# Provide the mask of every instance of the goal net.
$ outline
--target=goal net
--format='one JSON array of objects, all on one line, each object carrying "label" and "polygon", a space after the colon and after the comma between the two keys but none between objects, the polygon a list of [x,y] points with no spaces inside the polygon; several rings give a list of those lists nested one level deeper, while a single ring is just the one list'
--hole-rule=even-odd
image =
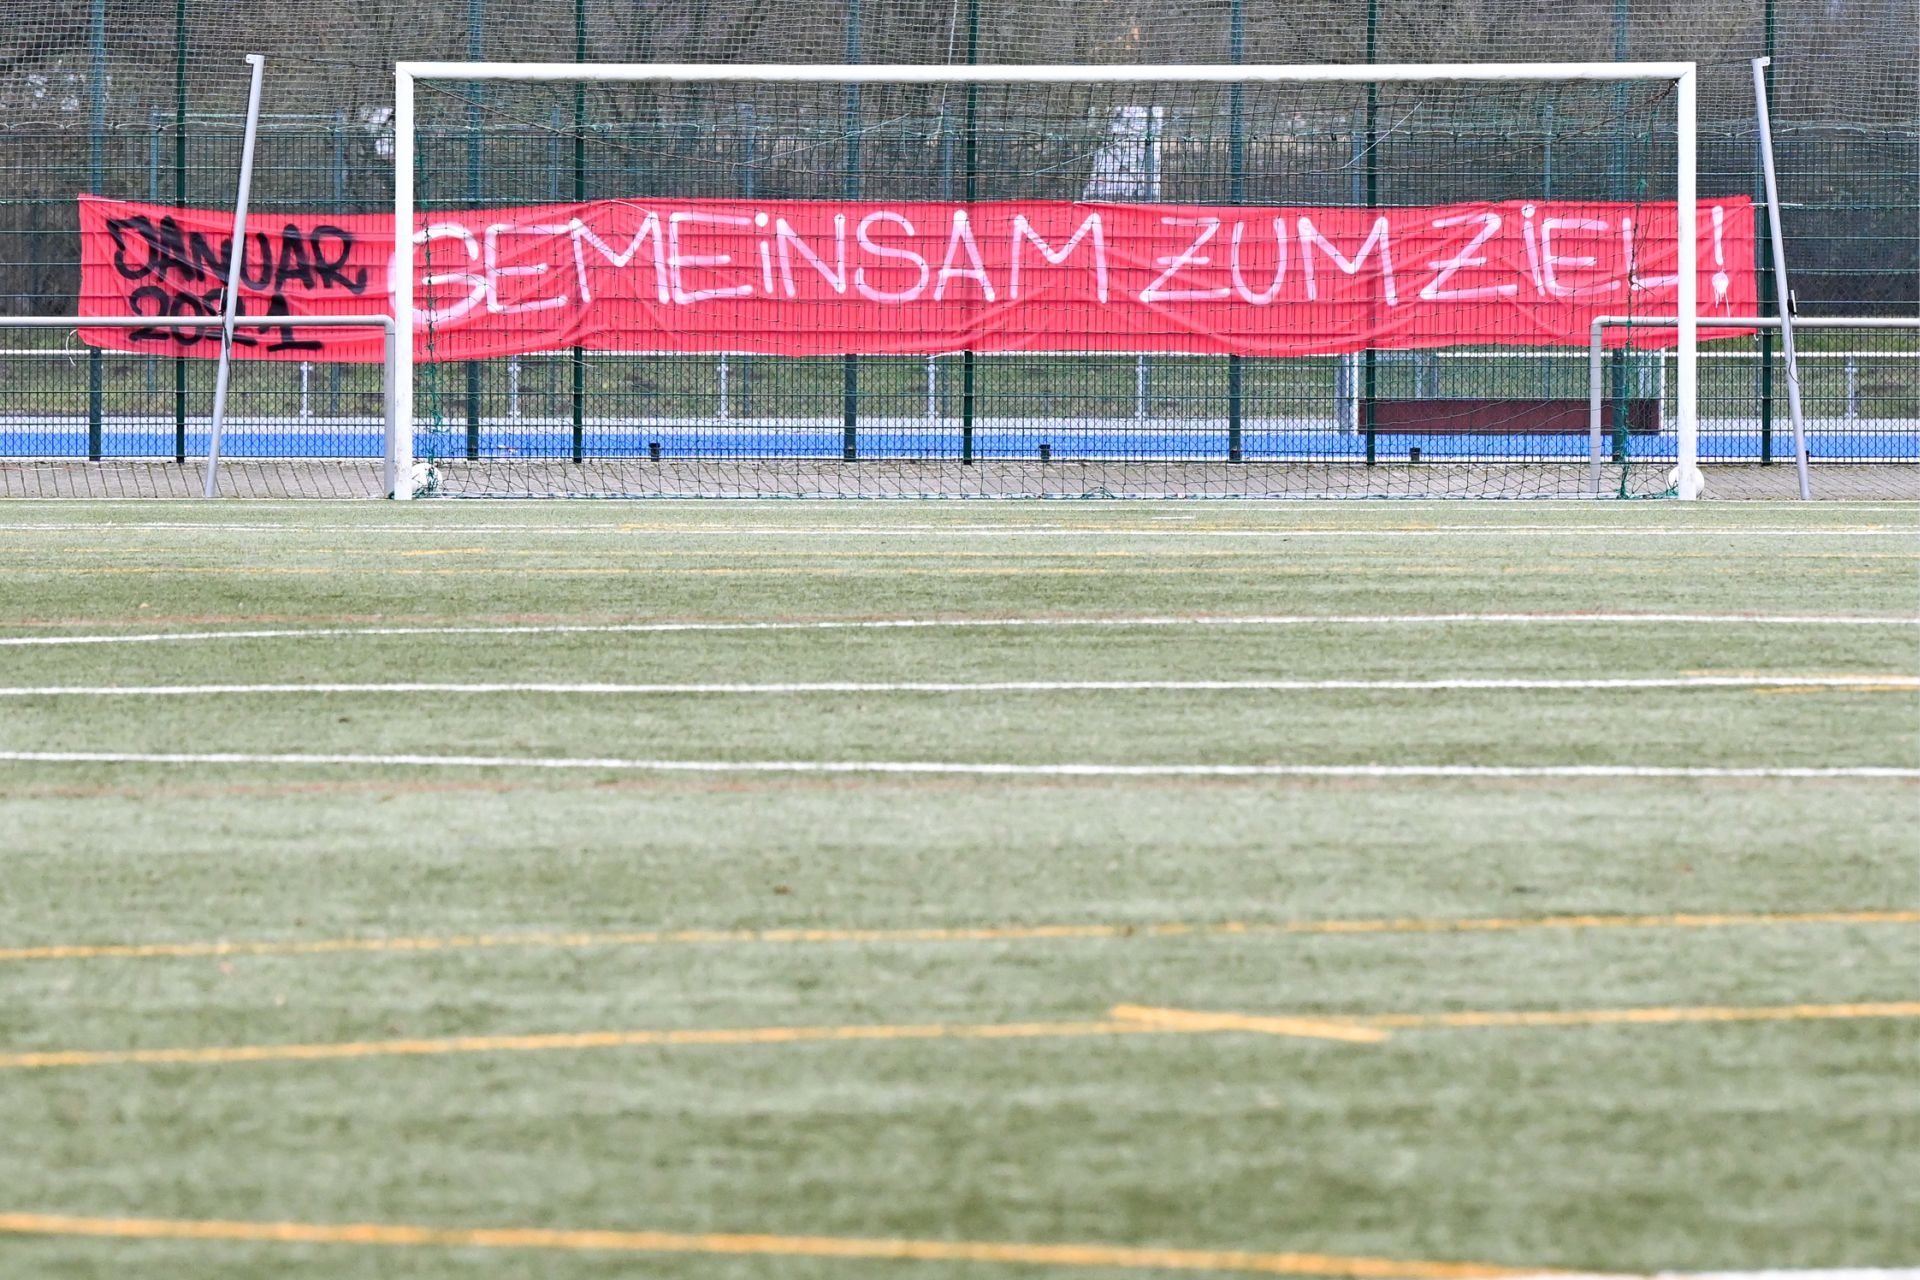
[{"label": "goal net", "polygon": [[[401,63],[395,104],[396,224],[414,228],[393,276],[401,323],[399,466],[414,491],[456,495],[915,496],[1446,496],[1651,495],[1687,487],[1694,447],[1695,314],[1754,315],[1753,212],[1747,196],[1694,192],[1692,64],[1375,67],[715,67]],[[1597,316],[1684,316],[1675,328],[1619,326],[1605,333],[1617,429],[1607,433],[1604,486],[1591,483],[1587,342]]]}]

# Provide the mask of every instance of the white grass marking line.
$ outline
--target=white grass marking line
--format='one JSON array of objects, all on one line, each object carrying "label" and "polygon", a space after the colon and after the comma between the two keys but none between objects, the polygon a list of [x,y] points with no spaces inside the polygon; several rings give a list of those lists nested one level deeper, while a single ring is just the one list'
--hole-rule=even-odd
[{"label": "white grass marking line", "polygon": [[1920,767],[1868,766],[1794,767],[1789,766],[1477,765],[1141,764],[891,761],[658,760],[603,757],[448,756],[416,754],[251,753],[237,752],[164,753],[89,751],[0,751],[0,763],[333,766],[648,772],[708,774],[903,775],[1023,777],[1093,777],[1313,778],[1656,779],[1732,780],[1831,779],[1920,780]]},{"label": "white grass marking line", "polygon": [[[1877,537],[1905,538],[1920,544],[1920,530],[1882,527],[1770,528],[1715,529],[1700,527],[1630,528],[1603,526],[1437,526],[1429,528],[1205,528],[941,526],[908,526],[789,527],[773,526],[701,526],[687,529],[644,526],[624,532],[671,532],[678,536],[719,537],[845,537],[854,538],[910,536],[921,538],[1126,538],[1152,540],[1351,538],[1390,539],[1462,537],[1680,537],[1698,541],[1724,538]],[[513,526],[518,531],[527,531],[528,526]]]},{"label": "white grass marking line", "polygon": [[1168,529],[1164,528],[1037,525],[1032,526],[911,524],[819,526],[697,524],[684,526],[629,522],[609,524],[559,525],[490,523],[329,525],[317,529],[297,524],[202,522],[147,522],[135,524],[40,523],[0,524],[0,532],[211,531],[346,535],[383,533],[447,536],[476,533],[557,534],[668,534],[685,537],[815,537],[1082,538],[1212,539],[1316,538],[1537,537],[1550,536],[1715,539],[1834,537],[1906,538],[1920,542],[1920,529],[1878,526],[1751,528],[1665,527],[1637,528],[1601,525],[1438,525],[1427,528],[1377,528],[1301,527]]},{"label": "white grass marking line", "polygon": [[1898,675],[1790,675],[1566,679],[1388,679],[1108,680],[945,682],[617,683],[571,682],[434,683],[428,682],[347,683],[282,683],[133,686],[40,686],[0,687],[0,698],[381,694],[730,695],[1050,693],[1055,692],[1328,692],[1565,691],[1818,688],[1920,691],[1920,676]]},{"label": "white grass marking line", "polygon": [[0,647],[47,647],[79,645],[366,637],[795,632],[984,629],[1374,626],[1483,625],[1660,625],[1822,627],[1920,627],[1920,615],[1803,615],[1732,613],[1491,613],[1260,615],[857,619],[804,621],[673,621],[591,624],[434,625],[325,627],[0,637]]}]

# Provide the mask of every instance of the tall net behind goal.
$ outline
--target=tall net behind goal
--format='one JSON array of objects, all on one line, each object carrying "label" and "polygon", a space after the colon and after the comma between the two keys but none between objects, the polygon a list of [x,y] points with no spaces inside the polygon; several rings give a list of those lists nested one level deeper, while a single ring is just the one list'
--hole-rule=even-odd
[{"label": "tall net behind goal", "polygon": [[[1597,444],[1587,422],[1587,335],[1597,315],[1677,314],[1683,125],[1675,78],[1355,81],[1098,80],[1081,68],[1019,82],[858,82],[842,68],[787,69],[794,79],[686,80],[461,79],[454,68],[415,81],[411,168],[416,281],[413,445],[419,488],[447,494],[910,496],[1300,495],[1523,496],[1587,494],[1598,447],[1609,494],[1653,495],[1671,488],[1689,397],[1659,353],[1684,346],[1676,330],[1610,329],[1610,428]],[[1700,308],[1740,316],[1754,306],[1751,204],[1706,192],[1697,214]]]}]

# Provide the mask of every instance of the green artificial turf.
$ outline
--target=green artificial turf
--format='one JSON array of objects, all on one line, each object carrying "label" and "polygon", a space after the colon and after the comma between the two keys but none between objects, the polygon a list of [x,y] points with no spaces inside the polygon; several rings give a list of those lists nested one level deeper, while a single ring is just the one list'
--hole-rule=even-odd
[{"label": "green artificial turf", "polygon": [[[0,761],[0,1054],[661,1029],[1102,1021],[1116,1003],[1276,1016],[1920,1002],[1920,784],[1898,779],[1043,778],[511,770],[378,765],[60,763]],[[0,1215],[573,1228],[1266,1251],[1620,1272],[1920,1265],[1920,1017],[1401,1031],[1377,1046],[1248,1033],[619,1047],[241,1063],[0,1068]],[[1908,617],[1920,614],[1920,509],[1914,506],[1072,503],[12,504],[0,509],[0,638],[417,627],[428,632],[0,647],[0,687],[422,681],[659,683],[1668,677],[1684,673],[1920,676],[1920,626],[1485,621],[432,633],[442,626],[1596,612]],[[211,694],[182,697],[0,697],[0,750],[466,755],[732,761],[1920,766],[1920,692],[1802,689]],[[0,1275],[77,1277],[990,1277],[1070,1273],[1032,1263],[102,1238],[0,1231]],[[1737,913],[1725,924],[1285,932],[1281,923]],[[64,957],[23,948],[225,941],[266,953]],[[272,951],[276,944],[486,936],[502,945]],[[980,936],[845,938],[843,930],[985,930]],[[1810,912],[1897,913],[1852,923],[1760,918]],[[1045,925],[1116,926],[1091,937],[1032,937]]]}]

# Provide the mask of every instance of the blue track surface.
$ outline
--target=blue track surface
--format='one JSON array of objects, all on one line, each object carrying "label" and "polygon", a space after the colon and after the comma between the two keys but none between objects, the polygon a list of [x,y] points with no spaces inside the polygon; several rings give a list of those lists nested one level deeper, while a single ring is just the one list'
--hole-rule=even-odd
[{"label": "blue track surface", "polygon": [[[973,455],[981,460],[1034,460],[1045,444],[1053,460],[1222,462],[1228,455],[1227,432],[1223,429],[1113,430],[1089,429],[1064,421],[1057,426],[975,427]],[[845,442],[841,427],[799,426],[762,430],[691,425],[632,429],[591,427],[584,437],[586,457],[647,458],[653,445],[668,459],[839,459]],[[1563,435],[1434,436],[1381,433],[1375,437],[1375,456],[1384,461],[1405,460],[1416,447],[1423,462],[1579,462],[1589,457],[1587,437]],[[230,458],[365,458],[381,456],[378,429],[307,431],[277,426],[267,430],[228,430],[221,451]],[[1365,461],[1366,438],[1348,433],[1247,429],[1241,437],[1242,456],[1249,461]],[[1920,430],[1814,431],[1808,439],[1811,457],[1833,461],[1920,462]],[[952,460],[961,457],[960,433],[954,428],[905,430],[876,427],[859,430],[856,442],[861,459]],[[493,459],[569,457],[572,451],[571,432],[549,428],[533,430],[486,426],[479,434],[480,456]],[[48,429],[0,431],[0,458],[84,458],[89,454],[85,426],[64,424]],[[117,458],[168,458],[175,452],[171,427],[104,430],[101,454]],[[1757,461],[1762,454],[1758,434],[1706,432],[1699,437],[1702,461]],[[423,458],[466,456],[464,430],[417,432],[414,453]],[[1675,445],[1670,436],[1636,436],[1627,441],[1628,458],[1650,462],[1673,459]],[[1777,458],[1792,457],[1791,433],[1776,430],[1772,451]],[[189,456],[205,455],[206,431],[190,430],[186,441]]]}]

